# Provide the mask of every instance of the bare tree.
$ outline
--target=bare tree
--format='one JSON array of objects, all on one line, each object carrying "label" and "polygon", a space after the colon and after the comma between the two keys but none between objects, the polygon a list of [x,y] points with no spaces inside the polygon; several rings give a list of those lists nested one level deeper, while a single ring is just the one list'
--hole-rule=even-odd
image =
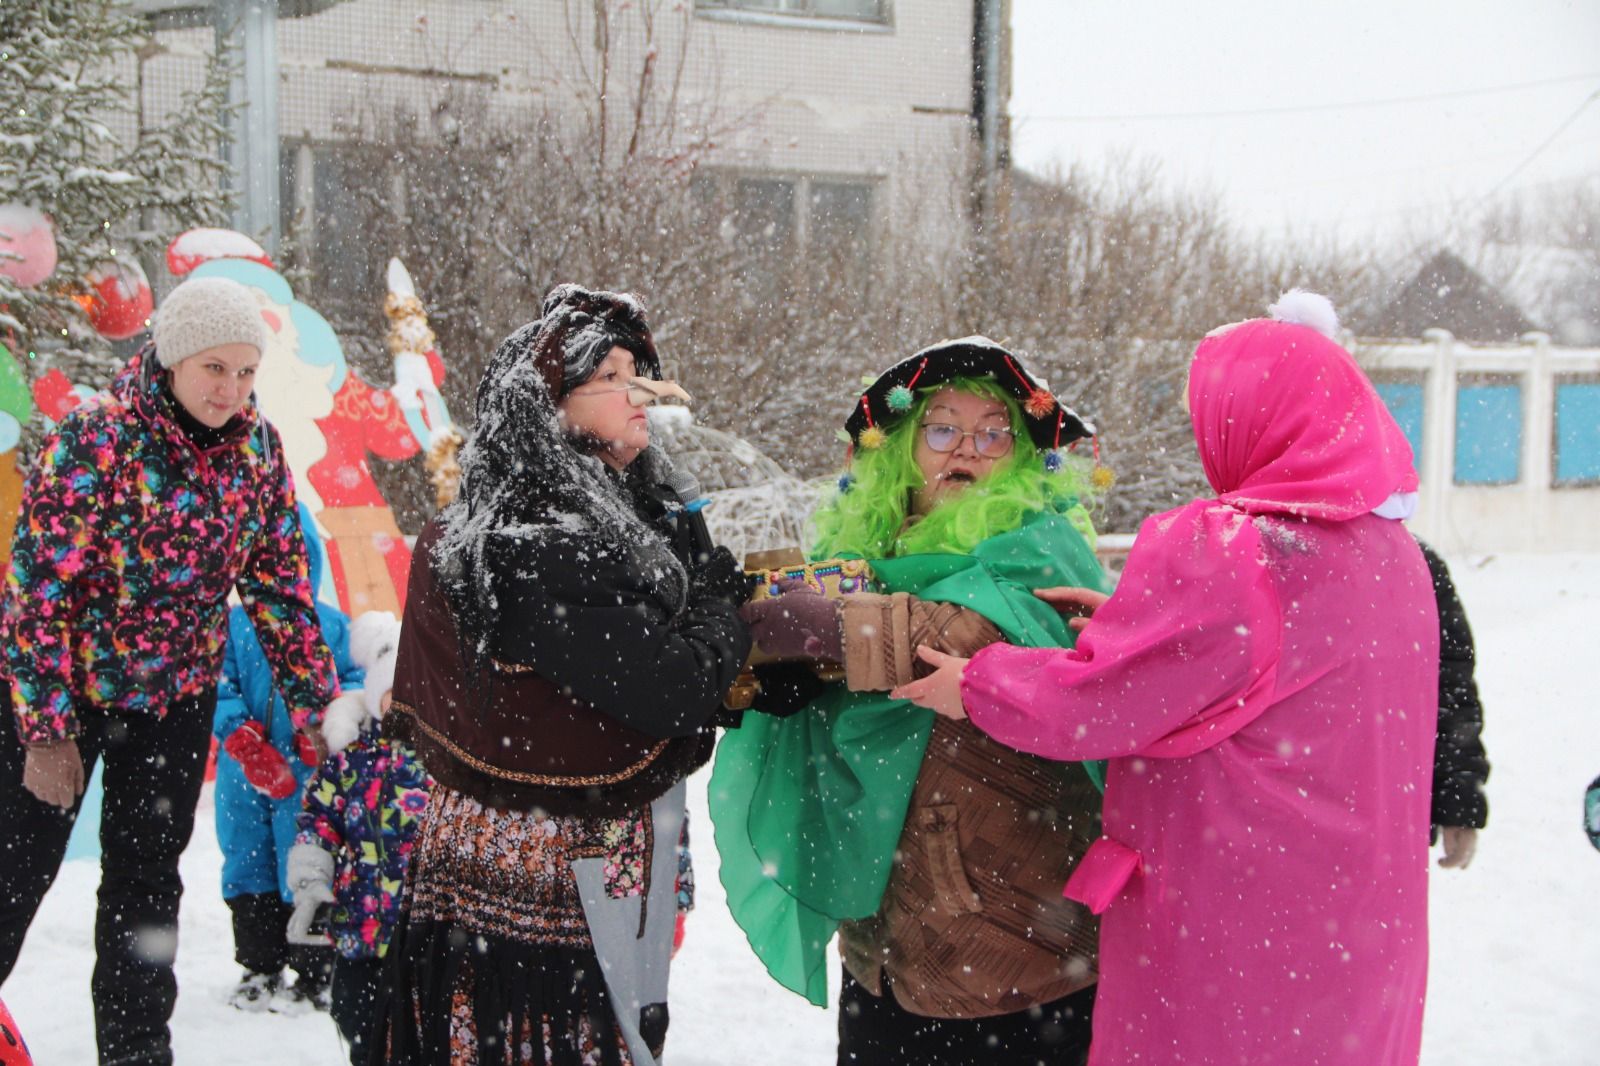
[{"label": "bare tree", "polygon": [[1600,344],[1600,177],[1592,177],[1545,186],[1497,201],[1484,210],[1465,243],[1464,256],[1488,281],[1517,301],[1522,311],[1553,334],[1559,343],[1584,346]]},{"label": "bare tree", "polygon": [[[1375,275],[1372,262],[1329,241],[1280,247],[1245,239],[1229,226],[1215,198],[1170,188],[1154,164],[1123,161],[1095,173],[1079,168],[1038,178],[1016,173],[1004,210],[977,233],[960,224],[935,231],[935,222],[964,213],[972,159],[956,150],[943,171],[907,160],[873,212],[870,226],[811,224],[804,235],[773,227],[737,195],[741,179],[725,170],[730,139],[759,115],[719,113],[714,97],[685,98],[682,73],[692,54],[692,11],[665,1],[567,0],[558,31],[529,39],[547,72],[535,106],[513,115],[499,109],[491,93],[441,90],[426,108],[366,116],[375,178],[366,184],[364,232],[390,235],[428,302],[451,373],[448,401],[466,419],[482,362],[505,332],[537,315],[537,299],[555,282],[571,280],[638,291],[648,302],[667,367],[695,394],[698,420],[748,440],[802,479],[838,468],[844,452],[836,437],[862,378],[942,338],[982,332],[1021,350],[1066,400],[1099,424],[1102,458],[1119,479],[1098,498],[1103,526],[1124,530],[1204,487],[1179,401],[1192,346],[1209,328],[1258,313],[1291,282],[1333,291]],[[371,323],[344,330],[358,364],[382,335],[375,298],[362,306]],[[418,516],[432,504],[422,474],[408,469],[395,497],[415,498]]]}]

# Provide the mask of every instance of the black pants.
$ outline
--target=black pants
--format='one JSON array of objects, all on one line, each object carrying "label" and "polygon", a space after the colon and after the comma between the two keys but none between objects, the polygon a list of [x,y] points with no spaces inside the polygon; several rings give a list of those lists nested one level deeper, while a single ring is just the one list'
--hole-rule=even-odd
[{"label": "black pants", "polygon": [[368,1059],[368,1046],[377,1025],[376,1008],[384,962],[377,958],[348,959],[340,956],[335,958],[333,965],[331,1015],[349,1046],[352,1066],[362,1066]]},{"label": "black pants", "polygon": [[840,995],[838,1065],[843,1066],[1063,1066],[1080,1066],[1087,1061],[1095,985],[1039,1007],[1000,1016],[975,1019],[937,1019],[914,1014],[899,1006],[888,988],[881,997],[872,995],[845,970]]},{"label": "black pants", "polygon": [[293,907],[283,902],[279,893],[239,895],[225,900],[231,912],[236,961],[251,972],[276,975],[287,965],[298,975],[297,986],[308,991],[326,986],[330,979],[334,957],[333,948],[289,944],[287,940],[287,923]]},{"label": "black pants", "polygon": [[[91,986],[101,1064],[171,1064],[172,1060],[168,1024],[178,994],[173,965],[177,944],[177,918],[182,886],[177,863],[191,835],[209,744],[214,694],[173,705],[163,720],[144,714],[111,714],[88,707],[77,708],[81,731],[77,739],[86,781],[97,760],[104,759],[101,830],[102,870],[95,929],[96,959]],[[0,862],[0,985],[11,974],[32,918],[58,873],[82,799],[68,812],[38,800],[22,786],[25,752],[9,719],[0,724],[0,823],[6,832],[5,861]],[[10,708],[10,687],[0,682],[0,711]]]}]

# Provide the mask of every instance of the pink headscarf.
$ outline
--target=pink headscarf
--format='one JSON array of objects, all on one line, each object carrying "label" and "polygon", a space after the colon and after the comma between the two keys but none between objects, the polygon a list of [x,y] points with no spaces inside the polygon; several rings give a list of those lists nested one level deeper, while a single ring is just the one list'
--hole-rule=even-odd
[{"label": "pink headscarf", "polygon": [[1209,481],[1223,502],[1251,514],[1287,514],[1342,521],[1373,511],[1394,493],[1415,491],[1418,484],[1409,443],[1364,373],[1341,346],[1308,325],[1258,318],[1221,331],[1201,341],[1192,363],[1189,384],[1190,407],[1197,445]]},{"label": "pink headscarf", "polygon": [[[1182,757],[1207,749],[1247,725],[1284,693],[1278,675],[1282,613],[1262,545],[1264,515],[1342,522],[1368,514],[1396,493],[1416,490],[1417,478],[1405,436],[1349,353],[1314,327],[1264,318],[1225,328],[1200,342],[1191,368],[1189,398],[1197,446],[1210,483],[1219,495],[1151,518],[1143,524],[1115,594],[1068,653],[1008,649],[1003,671],[989,661],[1002,653],[981,651],[963,675],[963,693],[975,724],[1021,750],[1053,754],[1072,744],[1049,734],[1054,724],[1027,716],[1008,724],[987,705],[1029,706],[1067,684],[1089,700],[1102,685],[1106,705],[1117,705],[1137,691],[1141,706],[1172,709],[1177,719],[1149,713],[1096,724],[1105,753]],[[1278,313],[1315,310],[1331,330],[1336,320],[1325,297],[1296,293],[1273,308]],[[1208,663],[1201,680],[1169,668],[1173,660]],[[1018,697],[1012,689],[1036,683],[1039,693]]]},{"label": "pink headscarf", "polygon": [[[1418,485],[1409,443],[1367,377],[1344,348],[1313,326],[1278,319],[1256,319],[1214,332],[1199,344],[1190,369],[1189,400],[1197,447],[1216,500],[1201,500],[1147,523],[1139,538],[1142,559],[1159,558],[1162,563],[1125,576],[1124,603],[1162,602],[1171,616],[1214,635],[1221,618],[1243,618],[1250,635],[1227,648],[1248,685],[1221,696],[1187,722],[1143,748],[1147,754],[1181,757],[1206,748],[1248,724],[1277,698],[1277,639],[1282,618],[1260,543],[1262,527],[1244,516],[1280,515],[1344,522],[1370,513],[1397,492],[1414,492]],[[1324,297],[1296,292],[1274,305],[1274,314],[1305,312],[1308,320],[1324,319],[1324,328],[1337,328],[1332,306]],[[1092,655],[1098,633],[1091,626],[1077,646]]]}]

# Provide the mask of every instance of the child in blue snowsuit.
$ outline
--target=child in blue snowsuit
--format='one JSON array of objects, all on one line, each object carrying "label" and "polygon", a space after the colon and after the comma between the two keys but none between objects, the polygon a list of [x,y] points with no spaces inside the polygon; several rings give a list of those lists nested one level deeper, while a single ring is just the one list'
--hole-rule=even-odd
[{"label": "child in blue snowsuit", "polygon": [[[331,753],[307,784],[297,841],[288,861],[288,880],[296,905],[288,930],[291,943],[332,938],[336,955],[333,966],[331,1015],[351,1048],[351,1063],[367,1062],[366,1034],[373,1017],[384,957],[399,914],[399,901],[410,852],[433,782],[409,744],[379,734],[379,722],[388,708],[401,623],[390,612],[366,612],[351,628],[350,653],[366,671],[365,691],[342,695],[327,708],[322,731]],[[327,934],[312,933],[315,921],[325,912]]]},{"label": "child in blue snowsuit", "polygon": [[[242,606],[232,607],[212,733],[220,741],[214,797],[217,835],[223,855],[222,894],[232,914],[236,960],[246,971],[228,1001],[240,1010],[297,1013],[326,1006],[332,951],[287,944],[285,927],[292,910],[286,876],[288,854],[294,843],[303,785],[315,769],[315,752],[295,730],[254,630]],[[323,637],[335,659],[342,691],[360,688],[365,673],[349,656],[347,615],[319,601],[316,606]],[[302,503],[298,512],[309,559],[311,587],[316,593],[324,566],[324,553],[308,508]],[[287,964],[297,975],[293,985],[285,985],[282,972]]]}]

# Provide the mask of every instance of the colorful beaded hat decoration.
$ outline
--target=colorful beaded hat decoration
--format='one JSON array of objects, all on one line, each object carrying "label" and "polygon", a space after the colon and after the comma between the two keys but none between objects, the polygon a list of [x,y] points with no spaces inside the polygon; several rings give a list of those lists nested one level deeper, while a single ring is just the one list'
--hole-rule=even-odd
[{"label": "colorful beaded hat decoration", "polygon": [[1095,427],[1064,405],[1024,368],[1015,355],[991,339],[980,335],[935,344],[892,366],[870,384],[860,396],[844,426],[854,447],[869,449],[883,446],[886,430],[894,426],[914,405],[916,390],[936,387],[958,377],[991,379],[1019,402],[1032,441],[1042,453],[1064,448],[1095,433]]}]

